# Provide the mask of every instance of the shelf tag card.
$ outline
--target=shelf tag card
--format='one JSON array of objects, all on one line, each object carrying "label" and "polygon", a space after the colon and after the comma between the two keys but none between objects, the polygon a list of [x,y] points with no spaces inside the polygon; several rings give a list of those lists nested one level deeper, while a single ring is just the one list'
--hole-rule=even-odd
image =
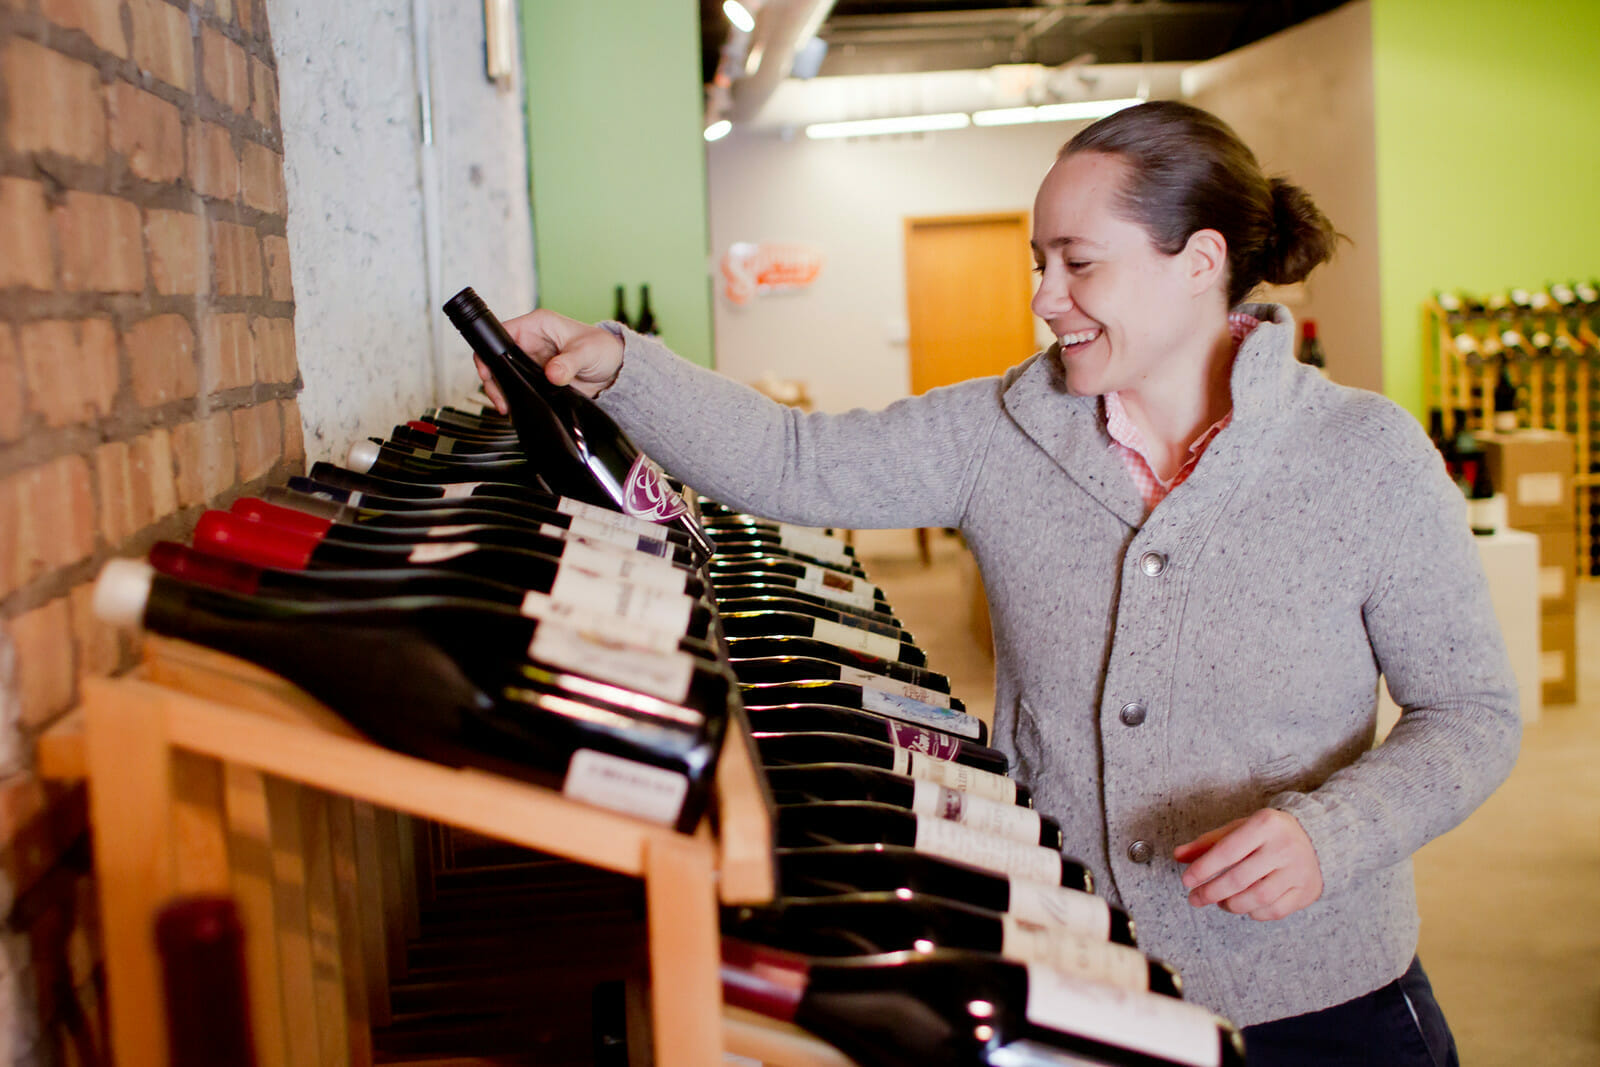
[{"label": "shelf tag card", "polygon": [[975,740],[982,735],[982,721],[967,714],[929,704],[910,698],[863,686],[862,691],[862,709],[875,713],[949,732],[971,740]]},{"label": "shelf tag card", "polygon": [[694,667],[693,657],[685,653],[649,651],[634,644],[613,642],[593,631],[577,630],[555,622],[543,622],[538,627],[527,652],[531,659],[577,674],[591,677],[680,705],[688,695]]},{"label": "shelf tag card", "polygon": [[526,617],[556,623],[572,629],[595,634],[599,639],[622,645],[629,645],[656,652],[676,652],[681,636],[643,623],[556,600],[547,595],[531,591],[525,595],[520,611]]},{"label": "shelf tag card", "polygon": [[674,825],[688,793],[688,780],[683,774],[591,749],[578,749],[570,760],[563,786],[563,794],[576,800],[664,825]]},{"label": "shelf tag card", "polygon": [[1192,1067],[1220,1067],[1221,1045],[1216,1022],[1210,1012],[1201,1007],[1159,994],[1131,992],[1064,974],[1047,967],[1029,964],[1026,1018],[1035,1025],[1084,1036],[1107,1044]]},{"label": "shelf tag card", "polygon": [[1001,837],[1027,844],[1038,845],[1041,829],[1040,817],[1034,810],[1014,805],[1002,804],[924,780],[916,780],[913,786],[912,811],[918,814],[950,820],[976,831]]},{"label": "shelf tag card", "polygon": [[[900,748],[895,749],[892,770],[898,773],[944,785],[950,788],[968,792],[1000,803],[1016,804],[1016,783],[1007,777],[962,764],[927,756]],[[1050,881],[1059,883],[1059,871]]]},{"label": "shelf tag card", "polygon": [[1096,940],[1108,940],[1110,936],[1111,917],[1109,905],[1102,899],[1092,894],[1060,886],[1011,878],[1007,914],[1030,924],[1062,928]]},{"label": "shelf tag card", "polygon": [[[667,592],[644,588],[614,579],[600,577],[573,570],[559,570],[550,590],[549,598],[574,607],[611,615],[655,629],[680,635],[686,632],[691,620],[695,599],[681,592]],[[527,598],[524,599],[523,614],[529,614]],[[538,597],[545,594],[530,592],[527,597]]]},{"label": "shelf tag card", "polygon": [[840,665],[840,680],[904,697],[941,708],[950,708],[950,695],[907,682],[846,665]]},{"label": "shelf tag card", "polygon": [[900,642],[895,638],[830,621],[817,619],[812,621],[812,636],[819,640],[883,659],[898,660],[900,656]]},{"label": "shelf tag card", "polygon": [[623,553],[601,546],[570,542],[563,546],[559,566],[562,571],[572,568],[594,575],[619,579],[650,588],[679,593],[685,593],[688,572],[681,570],[669,561],[633,553]]},{"label": "shelf tag card", "polygon": [[981,867],[999,874],[1043,881],[1061,881],[1061,856],[1053,850],[1036,845],[1029,845],[976,832],[958,824],[944,819],[918,816],[913,846],[917,851]]},{"label": "shelf tag card", "polygon": [[1149,964],[1143,953],[1137,949],[1103,940],[1092,940],[1061,929],[1029,923],[1006,913],[1002,918],[1002,940],[1001,955],[1019,962],[1043,964],[1069,974],[1131,991],[1144,992],[1149,991]]}]

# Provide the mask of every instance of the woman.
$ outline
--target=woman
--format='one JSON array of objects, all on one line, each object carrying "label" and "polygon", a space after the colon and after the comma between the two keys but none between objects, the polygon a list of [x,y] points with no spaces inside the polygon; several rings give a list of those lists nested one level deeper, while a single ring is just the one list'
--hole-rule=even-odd
[{"label": "woman", "polygon": [[[1293,359],[1293,324],[1281,306],[1239,303],[1260,282],[1297,282],[1330,255],[1335,233],[1302,190],[1262,177],[1255,159],[1220,120],[1186,105],[1163,101],[1125,110],[1084,130],[1063,149],[1035,199],[1033,250],[1041,281],[1033,307],[1059,341],[1000,378],[971,380],[871,412],[803,416],[609,323],[598,329],[539,311],[507,325],[552,380],[592,394],[665,469],[721,502],[788,521],[848,528],[960,526],[982,569],[994,624],[997,682],[995,736],[1111,899],[1135,916],[1145,949],[1180,968],[1190,996],[1244,1025],[1251,1065],[1454,1063],[1454,1045],[1415,956],[1418,924],[1409,855],[1469,814],[1509,773],[1520,735],[1514,683],[1459,494],[1414,418],[1380,396],[1332,384]],[[1387,741],[1373,749],[1379,672],[1404,713]]]}]

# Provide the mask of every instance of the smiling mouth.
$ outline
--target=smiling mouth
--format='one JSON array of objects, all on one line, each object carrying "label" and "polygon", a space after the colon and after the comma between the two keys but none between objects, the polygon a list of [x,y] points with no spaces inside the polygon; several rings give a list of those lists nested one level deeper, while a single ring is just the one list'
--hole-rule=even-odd
[{"label": "smiling mouth", "polygon": [[1058,343],[1062,351],[1067,351],[1087,344],[1098,338],[1102,331],[1098,329],[1089,329],[1061,335],[1058,339]]}]

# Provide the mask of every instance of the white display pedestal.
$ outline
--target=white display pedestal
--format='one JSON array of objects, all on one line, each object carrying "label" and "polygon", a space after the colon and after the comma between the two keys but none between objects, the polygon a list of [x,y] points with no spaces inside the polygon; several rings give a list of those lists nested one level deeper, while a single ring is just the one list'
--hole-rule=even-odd
[{"label": "white display pedestal", "polygon": [[[1503,634],[1519,690],[1521,713],[1524,724],[1539,721],[1542,708],[1542,683],[1540,669],[1539,541],[1536,535],[1518,530],[1505,529],[1494,535],[1474,537],[1488,579],[1493,607]],[[1380,682],[1378,729],[1378,741],[1386,736],[1399,717],[1399,710],[1389,695],[1386,685]]]}]

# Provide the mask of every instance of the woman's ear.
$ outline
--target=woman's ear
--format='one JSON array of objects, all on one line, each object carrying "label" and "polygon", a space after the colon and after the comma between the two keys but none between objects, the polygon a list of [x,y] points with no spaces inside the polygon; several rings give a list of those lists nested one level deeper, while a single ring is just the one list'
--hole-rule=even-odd
[{"label": "woman's ear", "polygon": [[1200,229],[1191,234],[1182,253],[1185,259],[1185,267],[1193,292],[1197,295],[1214,286],[1226,286],[1228,270],[1228,252],[1226,239],[1215,229]]}]

